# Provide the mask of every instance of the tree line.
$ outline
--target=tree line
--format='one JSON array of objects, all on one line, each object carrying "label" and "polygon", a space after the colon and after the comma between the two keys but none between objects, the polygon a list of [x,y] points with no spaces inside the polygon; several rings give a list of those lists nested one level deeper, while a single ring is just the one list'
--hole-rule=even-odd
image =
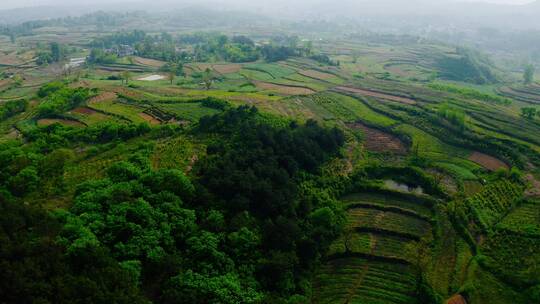
[{"label": "tree line", "polygon": [[303,125],[281,121],[258,112],[254,107],[226,108],[223,113],[201,119],[195,128],[184,131],[208,140],[207,153],[196,163],[190,176],[178,170],[155,170],[149,160],[153,145],[142,145],[119,161],[109,166],[104,175],[78,184],[67,209],[47,211],[32,202],[35,197],[47,197],[46,193],[66,191],[63,179],[65,169],[74,159],[72,147],[79,141],[104,143],[127,138],[122,136],[141,136],[150,130],[129,125],[115,128],[102,126],[77,129],[58,125],[39,128],[25,134],[28,143],[0,143],[0,235],[3,245],[0,250],[0,264],[3,270],[0,291],[6,303],[239,303],[304,303],[309,301],[311,271],[319,263],[331,241],[339,234],[344,217],[331,191],[322,186],[320,166],[337,155],[344,142],[344,134],[337,129],[326,129],[312,120]]}]

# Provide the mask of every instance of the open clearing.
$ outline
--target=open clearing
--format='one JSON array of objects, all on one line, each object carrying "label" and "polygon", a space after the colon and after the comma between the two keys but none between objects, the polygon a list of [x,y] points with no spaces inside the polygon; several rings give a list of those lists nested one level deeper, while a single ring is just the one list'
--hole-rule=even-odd
[{"label": "open clearing", "polygon": [[161,80],[165,79],[165,76],[156,74],[155,74],[144,77],[136,79],[142,81],[154,81]]},{"label": "open clearing", "polygon": [[371,97],[397,102],[409,105],[415,105],[416,101],[413,100],[408,98],[391,95],[386,94],[382,93],[363,89],[348,87],[346,87],[340,86],[335,88],[338,90],[347,92],[361,95]]},{"label": "open clearing", "polygon": [[487,169],[491,171],[495,171],[502,168],[505,169],[509,169],[508,165],[498,159],[488,155],[478,152],[473,152],[469,158],[468,159],[473,162],[478,164]]}]

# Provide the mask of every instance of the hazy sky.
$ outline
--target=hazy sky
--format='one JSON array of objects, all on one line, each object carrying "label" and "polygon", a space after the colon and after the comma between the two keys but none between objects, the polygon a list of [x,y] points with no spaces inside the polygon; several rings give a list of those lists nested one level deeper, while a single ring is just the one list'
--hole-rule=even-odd
[{"label": "hazy sky", "polygon": [[[96,4],[105,4],[127,2],[142,2],[142,0],[0,0],[0,9],[13,8],[33,6],[48,5],[58,5],[58,4],[74,6],[85,4],[87,5]],[[453,1],[484,2],[511,4],[522,4],[530,2],[533,2],[533,0],[450,0]],[[250,3],[266,1],[272,1],[270,0],[251,0]],[[182,0],[172,1],[170,2],[182,2]],[[434,1],[449,1],[447,0],[431,0]],[[226,0],[221,1],[226,2]]]}]

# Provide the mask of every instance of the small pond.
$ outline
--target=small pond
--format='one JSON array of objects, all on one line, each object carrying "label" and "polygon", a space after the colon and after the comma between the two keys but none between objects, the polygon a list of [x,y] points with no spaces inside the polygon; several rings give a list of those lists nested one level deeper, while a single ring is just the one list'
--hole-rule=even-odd
[{"label": "small pond", "polygon": [[397,182],[393,180],[387,179],[389,180],[384,180],[384,184],[386,188],[392,190],[411,193],[418,194],[423,194],[424,192],[423,188],[419,186],[417,187],[412,187],[406,184]]}]

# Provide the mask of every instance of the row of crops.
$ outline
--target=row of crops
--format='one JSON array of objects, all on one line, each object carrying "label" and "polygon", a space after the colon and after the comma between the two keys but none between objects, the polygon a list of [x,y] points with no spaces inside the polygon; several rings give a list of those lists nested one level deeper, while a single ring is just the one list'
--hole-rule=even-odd
[{"label": "row of crops", "polygon": [[456,217],[468,230],[474,234],[490,231],[492,227],[500,221],[508,212],[514,208],[520,199],[522,194],[522,187],[508,180],[502,180],[490,184],[485,187],[483,191],[465,200],[456,203],[455,212]]},{"label": "row of crops", "polygon": [[502,87],[498,89],[498,93],[503,96],[516,100],[527,103],[534,104],[540,104],[540,86],[536,85],[530,85],[532,86],[514,87]]},{"label": "row of crops", "polygon": [[540,284],[540,267],[537,262],[540,258],[540,202],[532,200],[523,200],[495,227],[493,232],[489,234],[487,238],[481,247],[482,259],[482,265],[503,280],[524,290],[531,286]]},{"label": "row of crops", "polygon": [[342,236],[332,244],[327,262],[317,274],[314,283],[314,299],[317,299],[316,303],[417,303],[418,271],[416,265],[420,239],[431,233],[431,224],[432,210],[421,198],[413,195],[398,195],[371,193],[354,193],[342,199],[347,210],[347,226]]},{"label": "row of crops", "polygon": [[323,266],[316,277],[314,286],[316,291],[314,297],[320,304],[329,303],[352,303],[361,304],[366,303],[379,304],[396,303],[411,304],[418,303],[415,297],[416,291],[417,279],[413,268],[404,264],[392,264],[384,262],[354,257],[346,257],[332,260]]}]

